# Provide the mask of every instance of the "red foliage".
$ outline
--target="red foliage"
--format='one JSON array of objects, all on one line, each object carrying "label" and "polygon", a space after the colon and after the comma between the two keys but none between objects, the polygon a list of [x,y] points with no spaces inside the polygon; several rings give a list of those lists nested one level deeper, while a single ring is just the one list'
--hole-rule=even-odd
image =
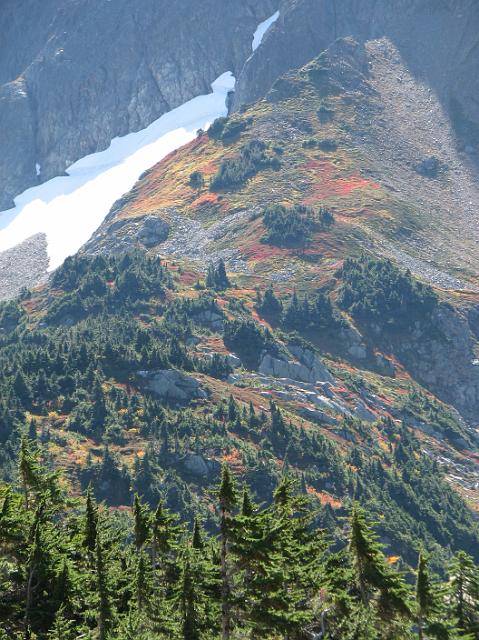
[{"label": "red foliage", "polygon": [[326,198],[333,196],[345,196],[356,190],[370,187],[377,190],[380,186],[373,182],[359,176],[350,176],[346,178],[336,178],[337,169],[331,162],[316,160],[309,160],[303,167],[309,171],[311,179],[311,195],[303,200],[304,204],[311,205]]},{"label": "red foliage", "polygon": [[285,256],[289,254],[289,250],[266,244],[264,244],[257,242],[242,250],[247,259],[250,259],[258,261],[265,260],[279,256]]}]

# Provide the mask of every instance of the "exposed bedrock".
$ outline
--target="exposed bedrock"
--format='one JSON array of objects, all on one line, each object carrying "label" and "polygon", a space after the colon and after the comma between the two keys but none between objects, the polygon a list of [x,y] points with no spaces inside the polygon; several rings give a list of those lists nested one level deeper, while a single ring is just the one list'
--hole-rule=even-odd
[{"label": "exposed bedrock", "polygon": [[251,52],[253,34],[258,24],[277,9],[277,0],[176,0],[172,3],[166,0],[81,0],[66,3],[62,0],[26,0],[20,4],[14,0],[4,0],[0,5],[0,23],[2,27],[2,54],[0,58],[0,194],[0,210],[10,206],[13,198],[26,188],[63,173],[68,166],[81,157],[107,147],[112,138],[142,129],[164,113],[196,96],[210,91],[210,83],[228,69],[238,75]]},{"label": "exposed bedrock", "polygon": [[234,100],[234,108],[253,102],[267,93],[276,79],[287,71],[302,66],[329,46],[337,38],[352,36],[360,42],[385,37],[389,38],[399,50],[404,62],[415,76],[431,86],[451,113],[459,136],[465,146],[477,145],[479,141],[479,12],[476,0],[384,0],[380,2],[376,0],[283,0],[280,18],[267,33],[262,45],[246,64],[238,82]]}]

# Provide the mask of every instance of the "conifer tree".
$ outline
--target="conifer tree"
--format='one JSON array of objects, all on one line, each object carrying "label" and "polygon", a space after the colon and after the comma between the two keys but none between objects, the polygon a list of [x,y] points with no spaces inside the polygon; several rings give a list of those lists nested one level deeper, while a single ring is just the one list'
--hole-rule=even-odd
[{"label": "conifer tree", "polygon": [[450,564],[449,572],[450,578],[449,589],[450,615],[456,619],[458,628],[465,633],[471,633],[479,635],[479,569],[474,563],[473,559],[463,551],[459,551],[453,558]]},{"label": "conifer tree", "polygon": [[74,628],[74,621],[70,620],[65,616],[64,609],[62,607],[57,611],[53,625],[47,636],[47,640],[74,640],[76,634]]},{"label": "conifer tree", "polygon": [[197,606],[198,594],[197,589],[191,568],[190,558],[187,552],[184,560],[181,581],[181,595],[180,600],[182,619],[182,640],[200,640],[200,624]]},{"label": "conifer tree", "polygon": [[176,524],[177,518],[168,511],[160,500],[153,518],[152,527],[152,566],[157,578],[163,578],[169,586],[177,577],[177,569],[175,557],[178,550],[178,539],[182,530],[181,525]]},{"label": "conifer tree", "polygon": [[137,611],[141,614],[148,603],[151,592],[150,566],[144,551],[137,551],[137,559],[135,575],[136,593],[136,603]]},{"label": "conifer tree", "polygon": [[99,604],[98,605],[98,634],[99,640],[106,640],[112,627],[113,619],[113,615],[110,588],[109,580],[104,548],[99,527],[97,531],[96,548],[96,585]]},{"label": "conifer tree", "polygon": [[437,600],[434,593],[428,568],[428,561],[423,549],[419,554],[416,577],[416,602],[417,614],[418,634],[419,640],[424,640],[424,630],[428,621],[432,615],[437,613]]},{"label": "conifer tree", "polygon": [[247,487],[245,485],[243,492],[242,502],[241,509],[241,516],[251,517],[254,512],[254,506],[251,500],[251,498]]},{"label": "conifer tree", "polygon": [[229,521],[231,512],[237,501],[236,489],[231,474],[227,465],[223,463],[221,481],[218,493],[219,500],[220,518],[221,552],[220,550],[221,574],[221,607],[222,629],[222,640],[229,640],[231,631],[231,613],[230,608],[231,590],[229,570]]},{"label": "conifer tree", "polygon": [[98,512],[91,485],[89,485],[87,491],[86,497],[85,512],[84,535],[84,543],[91,559],[96,550],[97,538]]},{"label": "conifer tree", "polygon": [[192,545],[193,549],[199,550],[203,550],[205,545],[203,538],[203,534],[201,526],[199,522],[198,517],[195,517],[194,521],[192,539]]},{"label": "conifer tree", "polygon": [[30,508],[31,498],[31,492],[39,489],[40,481],[40,470],[37,458],[31,450],[30,444],[26,436],[22,436],[20,445],[19,464],[19,470],[25,501],[25,506],[27,510]]},{"label": "conifer tree", "polygon": [[141,502],[139,495],[135,493],[133,510],[134,520],[135,547],[139,553],[150,535],[150,513],[148,507]]},{"label": "conifer tree", "polygon": [[221,290],[229,288],[231,284],[227,276],[224,259],[223,261],[222,257],[219,261],[216,269],[215,278],[216,287]]},{"label": "conifer tree", "polygon": [[408,619],[411,615],[407,588],[401,574],[394,570],[387,562],[376,536],[368,522],[364,510],[356,503],[352,510],[350,521],[351,530],[350,535],[349,548],[352,558],[354,577],[360,596],[361,603],[365,607],[373,606],[383,625],[392,625],[397,620]]}]

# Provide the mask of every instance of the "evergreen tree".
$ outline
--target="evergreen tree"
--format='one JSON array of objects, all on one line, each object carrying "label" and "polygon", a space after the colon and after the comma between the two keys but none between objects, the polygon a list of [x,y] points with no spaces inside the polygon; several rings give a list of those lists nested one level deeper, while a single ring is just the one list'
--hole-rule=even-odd
[{"label": "evergreen tree", "polygon": [[359,592],[361,604],[365,607],[373,607],[383,625],[393,626],[394,622],[410,618],[411,614],[407,588],[401,574],[396,571],[388,564],[374,533],[367,521],[365,511],[356,503],[352,510],[350,521],[351,528],[349,546],[354,572],[354,579]]},{"label": "evergreen tree", "polygon": [[150,535],[150,513],[148,508],[141,501],[137,493],[135,494],[133,511],[134,519],[134,523],[135,545],[138,553],[140,551]]},{"label": "evergreen tree", "polygon": [[429,573],[428,566],[428,561],[423,549],[419,554],[416,577],[416,604],[417,614],[418,634],[419,640],[424,640],[424,631],[427,626],[428,621],[430,621],[434,615],[438,613],[438,606],[437,599]]},{"label": "evergreen tree", "polygon": [[88,551],[89,556],[92,557],[96,549],[97,539],[98,511],[91,485],[89,485],[87,491],[86,498],[84,532],[84,544]]},{"label": "evergreen tree", "polygon": [[205,545],[203,538],[203,534],[201,526],[199,522],[198,517],[195,517],[194,522],[192,538],[192,547],[197,550],[203,550]]},{"label": "evergreen tree", "polygon": [[182,640],[200,640],[200,624],[197,606],[198,595],[197,588],[191,569],[190,559],[187,553],[183,565],[181,584],[181,596],[180,600],[182,619]]},{"label": "evergreen tree", "polygon": [[474,563],[473,559],[465,552],[461,551],[456,554],[451,561],[449,570],[450,580],[449,588],[450,614],[457,622],[458,628],[465,633],[471,633],[479,635],[479,569]]},{"label": "evergreen tree", "polygon": [[135,575],[136,595],[136,606],[139,613],[142,613],[149,601],[149,597],[151,596],[151,589],[150,568],[148,560],[144,552],[137,550],[137,559]]},{"label": "evergreen tree", "polygon": [[74,627],[74,621],[67,619],[64,612],[63,608],[60,608],[57,613],[52,627],[47,636],[47,640],[74,640],[76,635]]},{"label": "evergreen tree", "polygon": [[223,464],[222,471],[221,481],[218,493],[219,500],[220,518],[221,549],[220,551],[221,573],[221,602],[222,636],[222,640],[229,640],[231,633],[231,611],[230,607],[231,591],[229,561],[229,542],[230,518],[231,512],[237,501],[237,497],[235,485],[227,464]]},{"label": "evergreen tree", "polygon": [[96,564],[95,568],[96,574],[96,584],[98,599],[98,634],[99,640],[107,640],[109,632],[112,628],[113,620],[113,612],[112,607],[110,586],[104,547],[99,527],[97,531],[96,548]]}]

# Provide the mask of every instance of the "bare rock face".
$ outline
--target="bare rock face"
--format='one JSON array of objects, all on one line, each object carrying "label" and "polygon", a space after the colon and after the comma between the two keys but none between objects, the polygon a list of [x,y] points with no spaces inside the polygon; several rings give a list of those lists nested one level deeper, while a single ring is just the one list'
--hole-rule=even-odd
[{"label": "bare rock face", "polygon": [[314,384],[318,382],[333,382],[333,378],[316,353],[300,345],[289,345],[289,351],[294,358],[289,359],[286,357],[275,357],[268,353],[263,354],[258,371],[263,375],[294,380],[301,382]]},{"label": "bare rock face", "polygon": [[[95,0],[81,0],[66,3],[62,0],[26,0],[19,5],[15,0],[4,0],[0,5],[0,23],[2,27],[2,54],[0,58],[0,183],[0,209],[9,208],[13,198],[26,188],[63,173],[68,166],[84,155],[106,148],[114,137],[142,129],[164,113],[198,95],[210,92],[210,83],[228,69],[238,75],[251,52],[252,37],[257,25],[277,9],[275,0],[177,0],[173,3],[166,0]],[[37,177],[36,164],[41,167]]]},{"label": "bare rock face", "polygon": [[183,403],[187,403],[193,400],[206,398],[207,394],[196,379],[175,369],[162,370],[147,372],[140,372],[139,374],[146,382],[146,388],[167,401]]},{"label": "bare rock face", "polygon": [[417,326],[410,338],[402,343],[400,349],[400,356],[404,359],[413,375],[442,399],[453,406],[466,418],[475,421],[479,404],[479,368],[474,351],[475,342],[471,324],[471,312],[467,318],[447,305],[440,305],[434,312],[430,326],[425,327]]},{"label": "bare rock face", "polygon": [[255,101],[266,94],[278,78],[290,70],[301,67],[328,47],[339,38],[352,37],[361,43],[387,37],[400,52],[404,62],[412,73],[435,91],[452,117],[458,134],[468,148],[473,149],[479,144],[479,42],[479,13],[475,0],[386,0],[379,2],[375,0],[283,0],[279,19],[266,34],[262,44],[247,62],[238,82],[233,104],[235,109]]}]

